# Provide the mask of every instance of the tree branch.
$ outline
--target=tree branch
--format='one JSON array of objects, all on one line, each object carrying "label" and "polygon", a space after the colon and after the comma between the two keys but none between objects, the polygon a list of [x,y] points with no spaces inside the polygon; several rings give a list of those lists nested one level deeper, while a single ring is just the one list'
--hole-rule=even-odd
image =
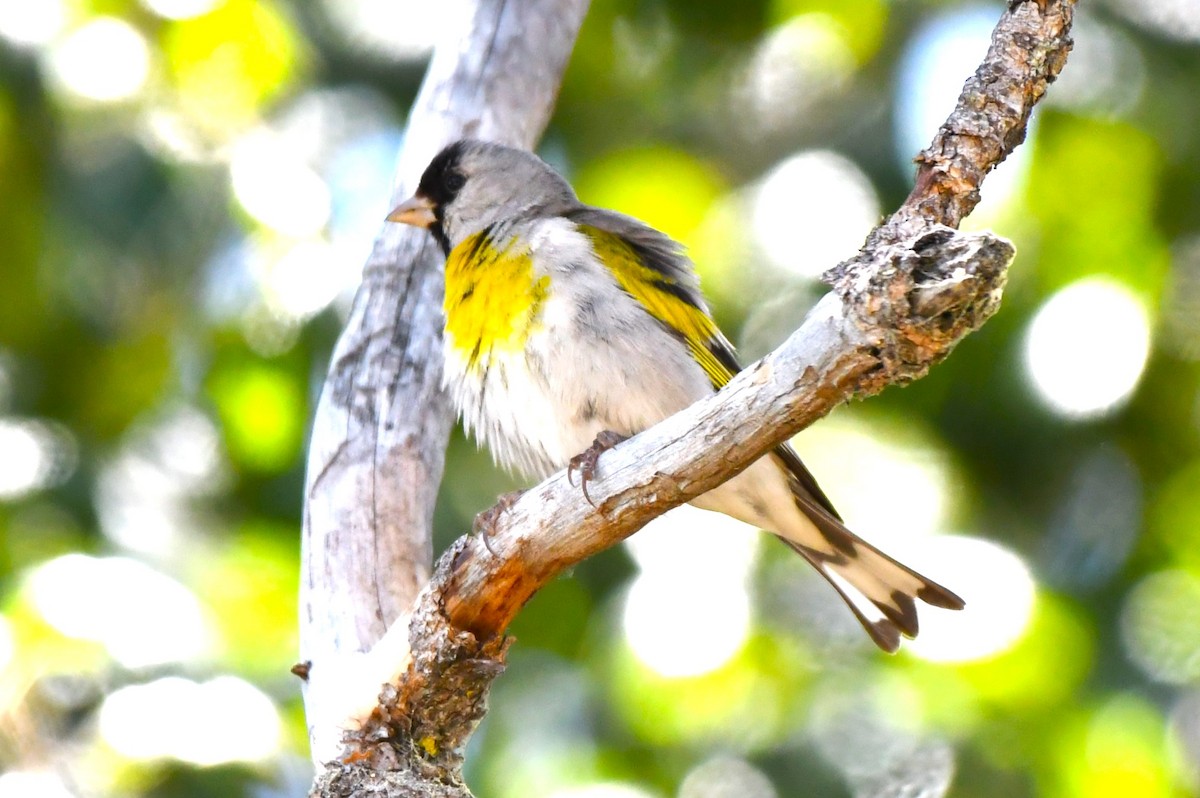
[{"label": "tree branch", "polygon": [[987,55],[973,76],[967,80],[952,114],[940,128],[932,143],[915,158],[919,166],[914,188],[897,215],[905,220],[918,218],[956,228],[980,201],[979,188],[985,177],[1024,141],[1031,111],[1064,66],[1072,44],[1069,35],[1075,0],[1009,0],[1008,9],[994,30]]},{"label": "tree branch", "polygon": [[834,288],[781,347],[740,374],[723,390],[606,453],[588,490],[596,506],[592,508],[561,472],[529,491],[501,518],[487,548],[478,539],[462,538],[445,553],[407,620],[397,621],[380,648],[393,672],[370,714],[351,717],[341,766],[325,785],[331,790],[360,778],[379,781],[379,770],[396,770],[396,784],[414,773],[457,774],[465,741],[483,713],[487,687],[503,667],[505,628],[530,596],[558,572],[630,535],[650,519],[709,490],[838,405],[920,377],[996,311],[1013,248],[992,234],[959,234],[954,228],[976,203],[982,179],[1022,141],[1031,110],[1065,63],[1075,0],[1013,0],[994,31],[991,49],[931,146],[921,153],[916,187],[900,209],[871,233],[861,251],[826,274]]}]

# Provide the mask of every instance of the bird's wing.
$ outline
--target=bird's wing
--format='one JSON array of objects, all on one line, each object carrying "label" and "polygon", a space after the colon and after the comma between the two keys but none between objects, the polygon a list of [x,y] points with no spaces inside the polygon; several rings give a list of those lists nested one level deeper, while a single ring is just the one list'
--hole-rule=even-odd
[{"label": "bird's wing", "polygon": [[572,219],[590,240],[599,260],[610,270],[622,288],[671,333],[684,342],[695,361],[702,367],[715,389],[723,387],[740,369],[732,348],[713,320],[700,293],[695,273],[677,242],[629,217],[606,211],[584,208],[570,214]]},{"label": "bird's wing", "polygon": [[[732,345],[716,325],[702,297],[693,267],[676,241],[630,217],[593,208],[584,208],[568,215],[591,240],[599,258],[613,273],[621,287],[671,332],[685,342],[692,356],[706,373],[715,389],[720,390],[741,368]],[[839,521],[841,517],[791,446],[783,444],[774,451],[807,497]]]}]

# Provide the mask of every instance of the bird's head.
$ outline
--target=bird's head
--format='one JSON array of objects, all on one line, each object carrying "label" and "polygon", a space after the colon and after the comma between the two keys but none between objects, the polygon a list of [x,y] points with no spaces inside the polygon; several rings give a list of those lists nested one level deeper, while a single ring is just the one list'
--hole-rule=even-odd
[{"label": "bird's head", "polygon": [[465,139],[446,146],[429,164],[422,176],[415,194],[390,213],[387,220],[428,228],[447,254],[461,241],[491,225],[504,220],[558,214],[578,206],[578,201],[569,184],[547,164],[532,153],[494,143]]}]

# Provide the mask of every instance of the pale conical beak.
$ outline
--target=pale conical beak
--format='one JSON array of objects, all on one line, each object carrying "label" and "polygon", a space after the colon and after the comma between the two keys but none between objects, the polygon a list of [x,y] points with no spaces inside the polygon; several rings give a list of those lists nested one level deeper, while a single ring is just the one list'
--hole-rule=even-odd
[{"label": "pale conical beak", "polygon": [[415,195],[398,206],[385,218],[389,221],[401,223],[427,229],[437,222],[434,210],[434,204],[426,198],[419,195]]}]

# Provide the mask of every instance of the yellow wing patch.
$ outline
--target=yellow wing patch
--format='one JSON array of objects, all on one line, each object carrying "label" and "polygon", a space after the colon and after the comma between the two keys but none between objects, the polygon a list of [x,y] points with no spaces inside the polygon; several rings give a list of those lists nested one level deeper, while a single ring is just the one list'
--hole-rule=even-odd
[{"label": "yellow wing patch", "polygon": [[485,230],[464,240],[449,253],[445,268],[445,288],[444,305],[447,339],[467,364],[468,369],[477,371],[485,367],[494,351],[520,351],[537,323],[541,308],[549,293],[550,277],[543,276],[535,280],[531,253],[513,240],[498,248]]},{"label": "yellow wing patch", "polygon": [[692,356],[705,372],[714,386],[720,390],[734,375],[714,354],[713,346],[724,346],[720,332],[712,318],[704,311],[680,296],[676,281],[670,276],[645,264],[631,245],[618,235],[590,225],[580,224],[579,229],[589,238],[600,261],[611,270],[621,287],[644,307],[655,318],[680,335],[686,343]]}]

